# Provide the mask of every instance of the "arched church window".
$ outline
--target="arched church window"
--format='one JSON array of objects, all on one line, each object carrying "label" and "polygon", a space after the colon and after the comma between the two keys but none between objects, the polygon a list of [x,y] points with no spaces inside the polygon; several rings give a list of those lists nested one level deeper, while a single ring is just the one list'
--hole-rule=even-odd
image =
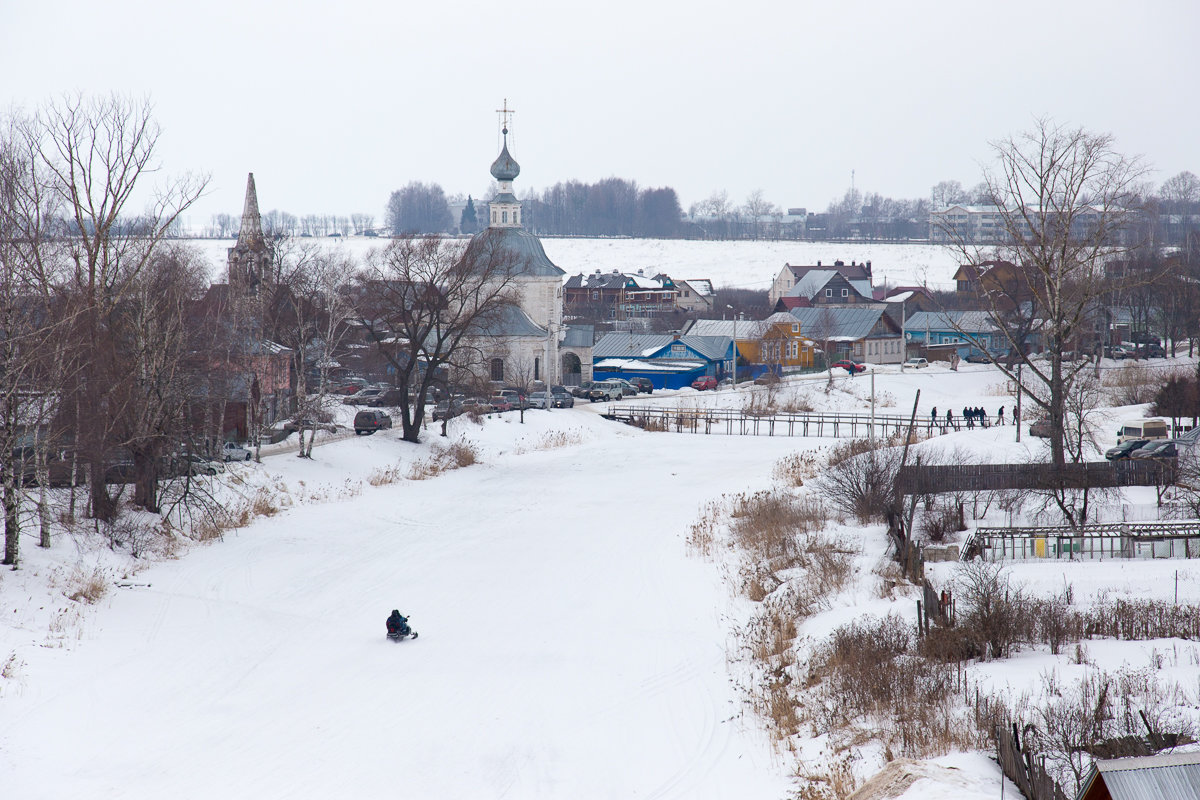
[{"label": "arched church window", "polygon": [[533,378],[535,381],[540,379],[540,358],[535,357],[534,362],[534,373]]},{"label": "arched church window", "polygon": [[499,358],[492,358],[490,365],[490,376],[492,381],[504,381],[504,368],[503,359]]}]

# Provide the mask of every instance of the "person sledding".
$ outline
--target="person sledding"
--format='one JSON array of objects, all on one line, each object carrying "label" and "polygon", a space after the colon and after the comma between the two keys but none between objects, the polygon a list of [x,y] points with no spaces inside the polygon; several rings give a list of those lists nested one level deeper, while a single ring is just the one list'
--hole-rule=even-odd
[{"label": "person sledding", "polygon": [[399,611],[394,609],[386,622],[388,637],[401,637],[411,635],[411,630],[408,624],[408,619],[399,613]]}]

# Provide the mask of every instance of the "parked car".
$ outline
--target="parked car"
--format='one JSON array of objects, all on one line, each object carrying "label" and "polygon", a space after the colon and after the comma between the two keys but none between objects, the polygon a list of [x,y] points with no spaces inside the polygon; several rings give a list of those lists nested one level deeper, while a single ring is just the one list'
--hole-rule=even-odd
[{"label": "parked car", "polygon": [[1105,458],[1111,461],[1119,460],[1129,458],[1131,453],[1135,450],[1147,444],[1149,440],[1141,439],[1131,439],[1106,451]]},{"label": "parked car", "polygon": [[639,392],[648,394],[653,392],[654,386],[651,380],[645,377],[635,377],[628,379],[628,382],[636,388]]},{"label": "parked car", "polygon": [[1047,438],[1051,437],[1051,424],[1049,418],[1041,418],[1031,424],[1029,430],[1029,435],[1034,437]]},{"label": "parked car", "polygon": [[982,352],[976,351],[969,354],[965,359],[969,363],[992,363],[993,361],[992,357],[986,353]]},{"label": "parked car", "polygon": [[703,376],[692,382],[691,387],[696,390],[700,391],[707,390],[715,390],[717,386],[717,380],[715,376]]},{"label": "parked car", "polygon": [[327,431],[331,433],[336,433],[337,429],[337,425],[329,421],[314,419],[310,417],[302,417],[289,420],[283,424],[283,430],[288,434],[303,430],[317,429]]},{"label": "parked car", "polygon": [[1159,343],[1151,343],[1139,346],[1138,350],[1139,355],[1144,358],[1165,358],[1166,354],[1164,349]]},{"label": "parked car", "polygon": [[571,394],[575,397],[580,398],[587,398],[594,381],[584,381],[579,385],[570,389]]},{"label": "parked car", "polygon": [[1130,458],[1135,459],[1160,458],[1173,458],[1178,456],[1178,450],[1175,441],[1171,440],[1154,440],[1130,453]]},{"label": "parked car", "polygon": [[346,395],[352,395],[365,388],[369,385],[366,379],[355,377],[350,377],[337,382],[331,382],[330,389],[331,393]]},{"label": "parked car", "polygon": [[381,393],[370,398],[364,404],[370,407],[393,407],[401,405],[404,399],[404,392],[400,389],[393,388],[384,390]]},{"label": "parked car", "polygon": [[451,398],[453,399],[440,401],[435,405],[431,414],[432,421],[436,422],[456,416],[463,412],[464,408],[464,403],[461,399],[455,398]]},{"label": "parked car", "polygon": [[832,368],[838,368],[845,369],[851,376],[865,371],[866,367],[864,364],[850,360],[841,360],[833,363]]},{"label": "parked car", "polygon": [[594,403],[604,400],[613,401],[622,399],[625,395],[628,385],[624,381],[612,380],[605,380],[593,383],[588,396],[590,401]]},{"label": "parked car", "polygon": [[488,401],[491,412],[505,412],[515,408],[509,398],[503,395],[493,395]]},{"label": "parked car", "polygon": [[380,410],[362,410],[355,415],[354,422],[355,435],[360,435],[364,434],[369,435],[379,430],[392,428],[392,420],[389,414]]},{"label": "parked car", "polygon": [[200,475],[213,476],[226,471],[223,463],[209,459],[203,456],[194,454],[180,456],[176,460],[176,472],[181,475],[189,475],[196,476]]},{"label": "parked car", "polygon": [[915,357],[907,359],[902,365],[902,368],[925,368],[929,366],[929,363],[927,359],[920,357]]},{"label": "parked car", "polygon": [[512,408],[529,408],[528,401],[524,392],[515,388],[504,388],[499,393],[500,395],[507,398]]},{"label": "parked car", "polygon": [[1121,345],[1113,345],[1104,347],[1104,357],[1122,360],[1134,357],[1135,354],[1132,348]]},{"label": "parked car", "polygon": [[251,451],[234,442],[228,441],[224,443],[222,450],[222,459],[224,462],[237,461],[250,461],[252,457]]},{"label": "parked car", "polygon": [[553,397],[549,391],[536,391],[529,394],[526,399],[527,407],[545,410],[553,405]]},{"label": "parked car", "polygon": [[574,396],[564,387],[552,387],[551,393],[553,401],[554,408],[572,408],[574,404]]},{"label": "parked car", "polygon": [[347,397],[343,401],[344,404],[355,405],[365,405],[375,398],[383,394],[386,390],[376,387],[369,387],[361,390]]}]

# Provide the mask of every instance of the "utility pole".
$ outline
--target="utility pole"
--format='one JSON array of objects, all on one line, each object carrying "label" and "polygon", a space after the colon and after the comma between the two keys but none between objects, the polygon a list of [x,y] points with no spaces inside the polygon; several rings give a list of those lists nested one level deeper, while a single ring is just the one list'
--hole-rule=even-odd
[{"label": "utility pole", "polygon": [[1016,442],[1021,442],[1021,425],[1023,421],[1022,410],[1022,400],[1023,390],[1022,373],[1023,361],[1018,362],[1018,374],[1017,379],[1018,383],[1017,390],[1016,419]]}]

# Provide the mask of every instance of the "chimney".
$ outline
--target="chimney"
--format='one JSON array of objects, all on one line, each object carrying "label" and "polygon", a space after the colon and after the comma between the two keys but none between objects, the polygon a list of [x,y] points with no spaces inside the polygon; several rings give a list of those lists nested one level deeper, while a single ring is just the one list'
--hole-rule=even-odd
[{"label": "chimney", "polygon": [[872,278],[872,270],[871,261],[867,260],[865,263],[865,271],[868,278]]},{"label": "chimney", "polygon": [[817,262],[817,266],[820,267],[822,264],[821,260],[818,260]]}]

